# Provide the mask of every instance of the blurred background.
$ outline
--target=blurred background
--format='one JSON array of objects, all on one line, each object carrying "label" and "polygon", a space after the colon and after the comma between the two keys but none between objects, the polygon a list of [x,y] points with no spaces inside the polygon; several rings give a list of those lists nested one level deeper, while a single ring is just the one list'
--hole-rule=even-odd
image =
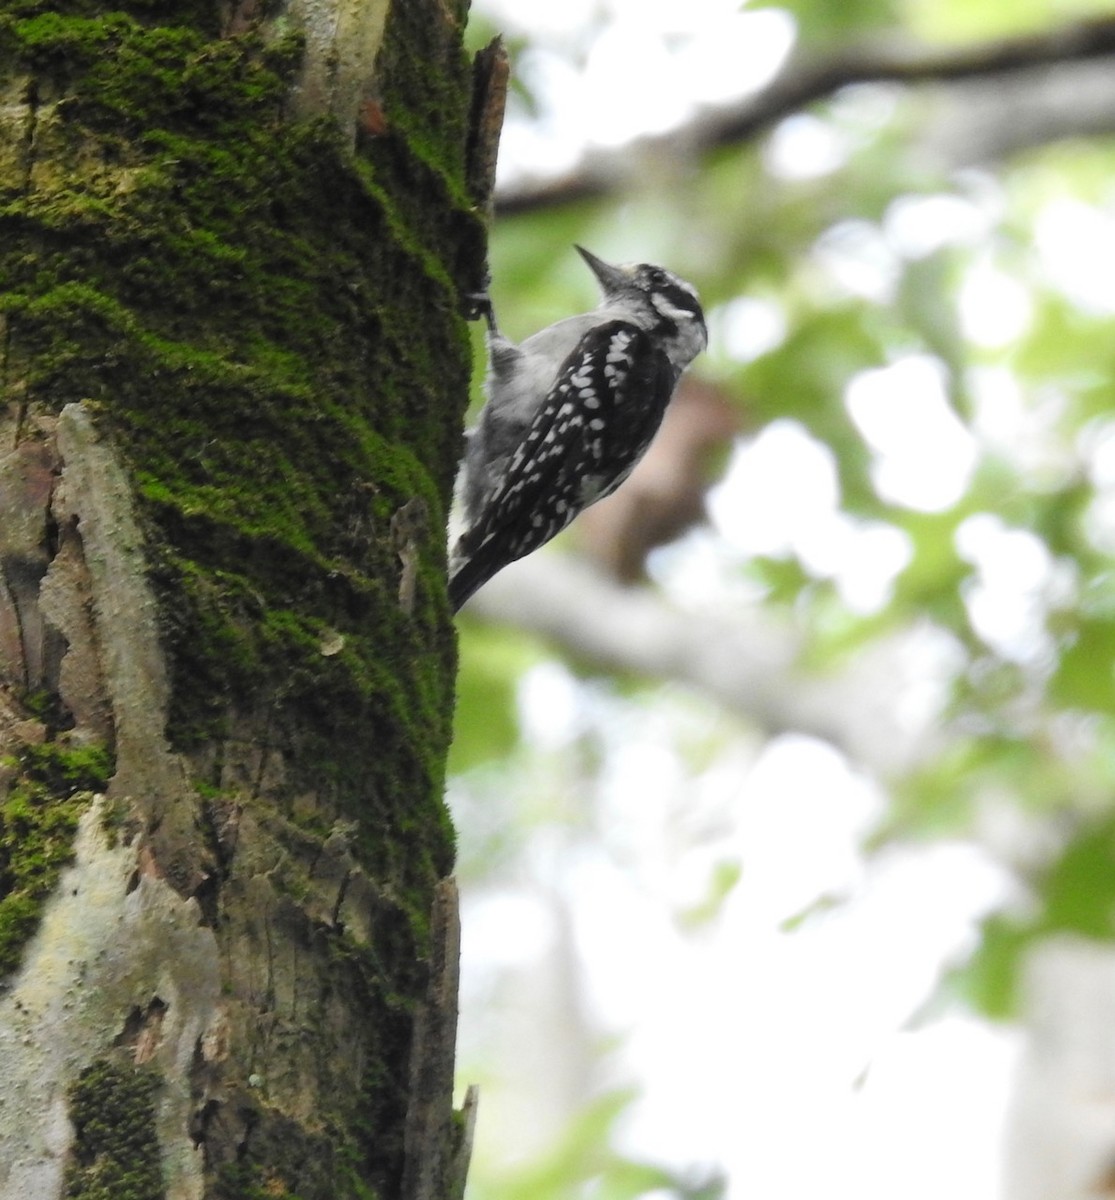
[{"label": "blurred background", "polygon": [[612,261],[657,261],[692,281],[704,297],[712,344],[691,370],[651,454],[625,487],[543,551],[499,575],[462,613],[460,697],[449,794],[459,833],[464,935],[459,1079],[482,1090],[469,1191],[472,1200],[744,1197],[765,1200],[1097,1200],[1115,1195],[1115,173],[1115,5],[1076,0],[797,0],[767,7],[725,0],[474,0],[472,44],[505,34],[515,75],[502,143],[492,251],[493,299],[504,331],[515,340],[597,301],[574,241]]}]

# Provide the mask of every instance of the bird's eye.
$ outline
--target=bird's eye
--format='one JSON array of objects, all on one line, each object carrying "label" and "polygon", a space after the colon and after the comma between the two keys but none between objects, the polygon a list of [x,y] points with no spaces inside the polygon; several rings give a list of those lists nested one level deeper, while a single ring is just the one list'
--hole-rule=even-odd
[{"label": "bird's eye", "polygon": [[665,272],[661,268],[655,267],[651,267],[648,271],[648,280],[652,285],[661,286],[667,281]]}]

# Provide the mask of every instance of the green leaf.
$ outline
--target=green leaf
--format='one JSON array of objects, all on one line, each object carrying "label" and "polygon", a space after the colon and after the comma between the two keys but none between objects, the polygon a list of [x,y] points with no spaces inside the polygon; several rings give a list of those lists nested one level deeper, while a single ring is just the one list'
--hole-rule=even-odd
[{"label": "green leaf", "polygon": [[1041,909],[1026,920],[1003,912],[990,915],[982,924],[980,945],[965,965],[951,972],[945,981],[946,989],[992,1018],[1008,1018],[1014,1014],[1022,963],[1027,953],[1039,939],[1064,932],[1102,941],[1115,941],[1115,814],[1105,814],[1099,821],[1084,828],[1033,885]]},{"label": "green leaf", "polygon": [[850,428],[842,405],[843,389],[852,376],[864,369],[881,365],[885,360],[883,350],[874,332],[868,329],[864,305],[850,304],[801,315],[789,335],[777,349],[755,361],[744,373],[743,383],[748,395],[750,410],[762,418],[795,417],[821,437],[832,433],[835,422]]},{"label": "green leaf", "polygon": [[971,1007],[991,1018],[1005,1020],[1015,1015],[1017,1005],[1018,985],[1022,962],[1034,939],[1033,930],[1001,914],[993,914],[982,923],[980,945],[966,963],[948,973],[944,981],[944,990],[956,996]]},{"label": "green leaf", "polygon": [[1115,816],[1106,816],[1100,823],[1087,829],[1072,841],[1046,875],[1040,889],[1044,905],[1043,927],[1047,930],[1069,931],[1100,940],[1115,939]]},{"label": "green leaf", "polygon": [[835,4],[832,0],[783,0],[778,6],[794,15],[798,25],[800,41],[805,45],[819,45],[892,24],[896,14],[896,7],[892,0],[841,0]]},{"label": "green leaf", "polygon": [[955,540],[956,530],[969,511],[958,508],[942,513],[925,513],[908,510],[895,510],[889,514],[889,519],[909,536],[913,549],[912,559],[899,576],[896,586],[896,600],[905,607],[932,613],[949,625],[958,625],[966,619],[960,595],[960,584],[971,574],[972,568],[958,556]]},{"label": "green leaf", "polygon": [[894,783],[890,807],[879,830],[873,836],[870,844],[877,847],[897,837],[908,838],[956,834],[967,829],[971,821],[973,777],[987,751],[985,747],[973,738],[949,746],[930,763],[919,771]]},{"label": "green leaf", "polygon": [[779,604],[790,604],[796,601],[801,592],[815,584],[815,580],[804,570],[796,557],[784,557],[756,556],[747,563],[747,576],[757,580],[765,590],[768,602]]},{"label": "green leaf", "polygon": [[709,878],[706,894],[700,901],[680,914],[679,921],[682,927],[688,930],[695,930],[707,925],[716,920],[722,910],[724,904],[742,878],[743,866],[739,860],[733,859],[721,861],[715,865]]},{"label": "green leaf", "polygon": [[515,706],[517,680],[526,669],[541,660],[543,654],[530,641],[505,628],[483,627],[464,620],[460,628],[460,652],[461,668],[458,676],[454,734],[448,765],[450,773],[460,773],[509,754],[518,743],[519,729]]},{"label": "green leaf", "polygon": [[934,40],[951,41],[990,39],[1039,30],[1058,22],[1093,14],[1110,12],[1110,5],[1103,0],[1013,0],[1008,5],[999,0],[922,0],[909,6],[913,29],[920,35]]},{"label": "green leaf", "polygon": [[1074,641],[1062,652],[1057,668],[1049,685],[1049,699],[1058,706],[1110,712],[1115,708],[1115,619],[1085,619],[1078,627]]}]

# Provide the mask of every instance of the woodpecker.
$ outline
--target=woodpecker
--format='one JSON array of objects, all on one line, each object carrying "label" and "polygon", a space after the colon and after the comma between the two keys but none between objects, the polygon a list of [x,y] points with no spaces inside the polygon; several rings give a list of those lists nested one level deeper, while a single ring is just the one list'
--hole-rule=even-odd
[{"label": "woodpecker", "polygon": [[474,428],[469,431],[455,491],[463,528],[451,548],[449,592],[454,611],[504,566],[538,548],[567,526],[580,511],[614,491],[628,476],[651,442],[683,370],[707,344],[707,328],[696,289],[672,273],[652,264],[610,265],[578,245],[576,248],[602,287],[602,301],[594,311],[563,319],[515,345],[500,333],[488,298],[481,303],[488,322],[489,369],[485,386],[487,401]]}]

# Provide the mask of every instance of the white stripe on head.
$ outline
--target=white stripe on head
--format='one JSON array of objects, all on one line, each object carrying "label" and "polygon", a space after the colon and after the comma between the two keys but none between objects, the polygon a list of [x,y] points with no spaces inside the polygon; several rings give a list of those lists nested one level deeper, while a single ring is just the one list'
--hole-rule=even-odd
[{"label": "white stripe on head", "polygon": [[[673,304],[659,291],[650,296],[651,304],[661,316],[677,323],[685,321],[693,321],[697,316],[692,308],[680,308]],[[696,293],[691,293],[696,300]],[[687,288],[688,293],[692,290]]]}]

